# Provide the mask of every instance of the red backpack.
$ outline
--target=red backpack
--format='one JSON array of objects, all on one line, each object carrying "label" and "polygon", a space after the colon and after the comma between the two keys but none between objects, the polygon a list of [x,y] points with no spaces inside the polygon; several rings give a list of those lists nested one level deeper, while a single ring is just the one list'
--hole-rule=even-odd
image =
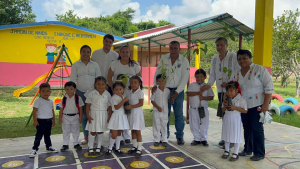
[{"label": "red backpack", "polygon": [[[75,94],[75,104],[78,109],[79,116],[80,116],[80,112],[79,99],[79,95],[77,94]],[[65,109],[66,103],[67,98],[64,96],[62,101],[63,111]]]}]

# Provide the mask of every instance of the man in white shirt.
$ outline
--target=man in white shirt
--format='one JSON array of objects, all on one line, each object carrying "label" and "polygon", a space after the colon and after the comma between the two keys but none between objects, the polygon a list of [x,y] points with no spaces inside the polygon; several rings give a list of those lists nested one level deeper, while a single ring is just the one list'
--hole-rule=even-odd
[{"label": "man in white shirt", "polygon": [[[167,69],[166,73],[167,79],[166,86],[170,91],[170,95],[172,98],[172,104],[168,103],[168,115],[170,118],[171,104],[173,107],[175,118],[175,125],[176,131],[175,133],[177,140],[178,145],[183,145],[184,143],[183,137],[184,133],[183,131],[184,129],[185,123],[183,115],[184,89],[189,79],[189,63],[187,59],[183,56],[179,54],[180,50],[180,43],[176,41],[171,41],[169,47],[170,53],[163,56],[160,60],[155,72],[154,79],[154,86],[152,89],[152,93],[156,92],[157,87],[156,80],[156,76],[161,73],[161,69],[158,68],[161,66]],[[168,124],[168,138],[170,134],[169,131],[169,121]]]},{"label": "man in white shirt", "polygon": [[[114,41],[114,37],[112,35],[108,34],[106,34],[103,39],[103,48],[96,50],[92,53],[92,55],[91,60],[95,61],[99,66],[103,77],[107,78],[108,71],[110,67],[111,62],[118,59],[119,54],[111,49],[112,45]],[[112,94],[112,91],[110,87],[108,89],[109,93]]]},{"label": "man in white shirt", "polygon": [[[202,87],[201,88],[202,91],[205,91],[209,89],[216,82],[217,89],[219,102],[223,102],[224,96],[224,94],[226,91],[225,87],[231,75],[235,70],[240,69],[240,67],[237,61],[237,57],[236,54],[227,50],[228,46],[228,42],[226,38],[222,37],[218,37],[215,42],[216,46],[216,49],[219,54],[214,57],[211,62],[211,68],[209,77],[208,84]],[[219,143],[220,146],[224,146],[225,143],[222,139]]]}]

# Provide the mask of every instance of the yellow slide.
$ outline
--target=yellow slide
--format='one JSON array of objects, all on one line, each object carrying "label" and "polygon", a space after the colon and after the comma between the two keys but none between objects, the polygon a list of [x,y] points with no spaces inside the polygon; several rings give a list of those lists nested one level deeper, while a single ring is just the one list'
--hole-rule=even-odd
[{"label": "yellow slide", "polygon": [[[42,80],[46,78],[47,74],[48,73],[46,73],[42,75],[33,81],[30,85],[20,89],[18,89],[14,91],[13,96],[18,97],[20,97],[21,93],[23,93],[31,89],[37,85],[35,84],[37,84]],[[62,68],[57,68],[53,71],[55,72],[59,69],[60,69]]]}]

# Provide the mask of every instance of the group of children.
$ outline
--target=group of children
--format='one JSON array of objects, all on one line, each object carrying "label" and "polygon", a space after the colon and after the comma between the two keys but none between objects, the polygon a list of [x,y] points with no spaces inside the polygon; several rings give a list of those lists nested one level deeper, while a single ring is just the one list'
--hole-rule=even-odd
[{"label": "group of children", "polygon": [[[96,155],[100,155],[101,148],[103,137],[103,133],[110,130],[110,138],[106,156],[111,156],[114,145],[115,143],[115,153],[124,154],[120,149],[120,143],[123,139],[122,135],[122,131],[131,130],[132,140],[133,147],[127,152],[138,157],[142,155],[142,137],[141,132],[145,127],[145,122],[142,108],[144,100],[144,95],[141,77],[137,76],[132,76],[129,81],[130,83],[128,87],[120,78],[121,74],[112,86],[113,96],[106,90],[107,86],[107,80],[101,76],[96,78],[94,85],[95,89],[86,93],[86,114],[88,121],[85,129],[89,131],[88,152],[89,156]],[[196,82],[190,84],[186,92],[190,103],[189,116],[190,128],[194,138],[192,145],[202,144],[204,146],[208,146],[207,139],[207,134],[209,123],[208,101],[213,100],[214,96],[212,89],[205,91],[201,91],[200,88],[205,85],[206,73],[203,69],[199,69],[195,73]],[[241,140],[241,118],[240,113],[247,113],[247,102],[242,98],[238,82],[229,82],[226,87],[226,98],[232,98],[232,103],[228,106],[228,102],[224,99],[222,111],[226,113],[223,118],[222,134],[222,138],[225,142],[225,151],[221,158],[226,159],[229,155],[229,147],[230,143],[234,143],[234,152],[229,161],[236,161],[238,158],[238,151]],[[65,84],[65,95],[60,104],[59,123],[62,124],[63,134],[63,145],[60,151],[66,151],[69,147],[70,133],[72,133],[74,146],[75,149],[82,149],[78,141],[82,119],[82,108],[84,104],[81,98],[75,93],[76,89],[76,84],[70,81]],[[40,142],[43,136],[44,136],[47,151],[56,152],[58,151],[52,146],[50,137],[51,133],[51,129],[55,124],[55,118],[53,102],[49,98],[51,91],[50,85],[46,83],[42,83],[39,88],[41,97],[36,100],[33,106],[33,124],[37,130],[33,148],[29,157],[34,157],[37,153]],[[168,140],[167,136],[168,110],[168,102],[170,95],[170,90],[165,87],[166,79],[162,74],[156,75],[157,88],[150,98],[153,105],[153,128],[154,146],[159,146],[160,142],[166,147]],[[97,145],[94,151],[94,140],[97,135]],[[205,115],[200,115],[199,112],[202,107]],[[125,110],[131,110],[129,114],[125,114]],[[126,101],[130,101],[128,105],[124,106]]]}]

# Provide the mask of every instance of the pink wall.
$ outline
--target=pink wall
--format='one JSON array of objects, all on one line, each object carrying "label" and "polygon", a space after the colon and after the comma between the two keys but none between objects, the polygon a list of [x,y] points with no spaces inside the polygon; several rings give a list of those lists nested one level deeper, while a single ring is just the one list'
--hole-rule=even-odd
[{"label": "pink wall", "polygon": [[[10,63],[0,62],[0,85],[13,86],[27,86],[29,85],[35,80],[42,75],[48,72],[52,65],[42,64],[20,63]],[[148,67],[143,67],[142,70],[143,85],[148,87]],[[156,68],[157,67],[150,67],[150,84],[152,87],[153,83],[153,80]],[[194,75],[196,68],[190,68],[190,82],[195,82]],[[58,82],[50,82],[51,85],[60,85],[60,83]],[[56,74],[60,76],[60,70],[57,70]],[[71,68],[68,68],[69,73],[71,73]],[[67,75],[64,69],[64,76],[68,76]],[[58,79],[51,79],[54,80],[60,80]],[[37,84],[38,86],[41,82]],[[66,82],[67,80],[63,81]]]},{"label": "pink wall", "polygon": [[[0,75],[1,73],[0,80],[0,85],[15,86],[27,86],[31,84],[35,79],[46,73],[50,70],[51,66],[51,65],[46,64],[42,64],[22,63],[12,63],[0,62]],[[53,85],[58,85],[61,83],[57,82],[54,82],[49,84]],[[60,76],[60,70],[57,70],[56,74]],[[64,76],[67,76],[67,74],[64,70]],[[71,68],[68,68],[69,73],[71,72]],[[60,80],[58,79],[52,79],[55,80]]]}]

